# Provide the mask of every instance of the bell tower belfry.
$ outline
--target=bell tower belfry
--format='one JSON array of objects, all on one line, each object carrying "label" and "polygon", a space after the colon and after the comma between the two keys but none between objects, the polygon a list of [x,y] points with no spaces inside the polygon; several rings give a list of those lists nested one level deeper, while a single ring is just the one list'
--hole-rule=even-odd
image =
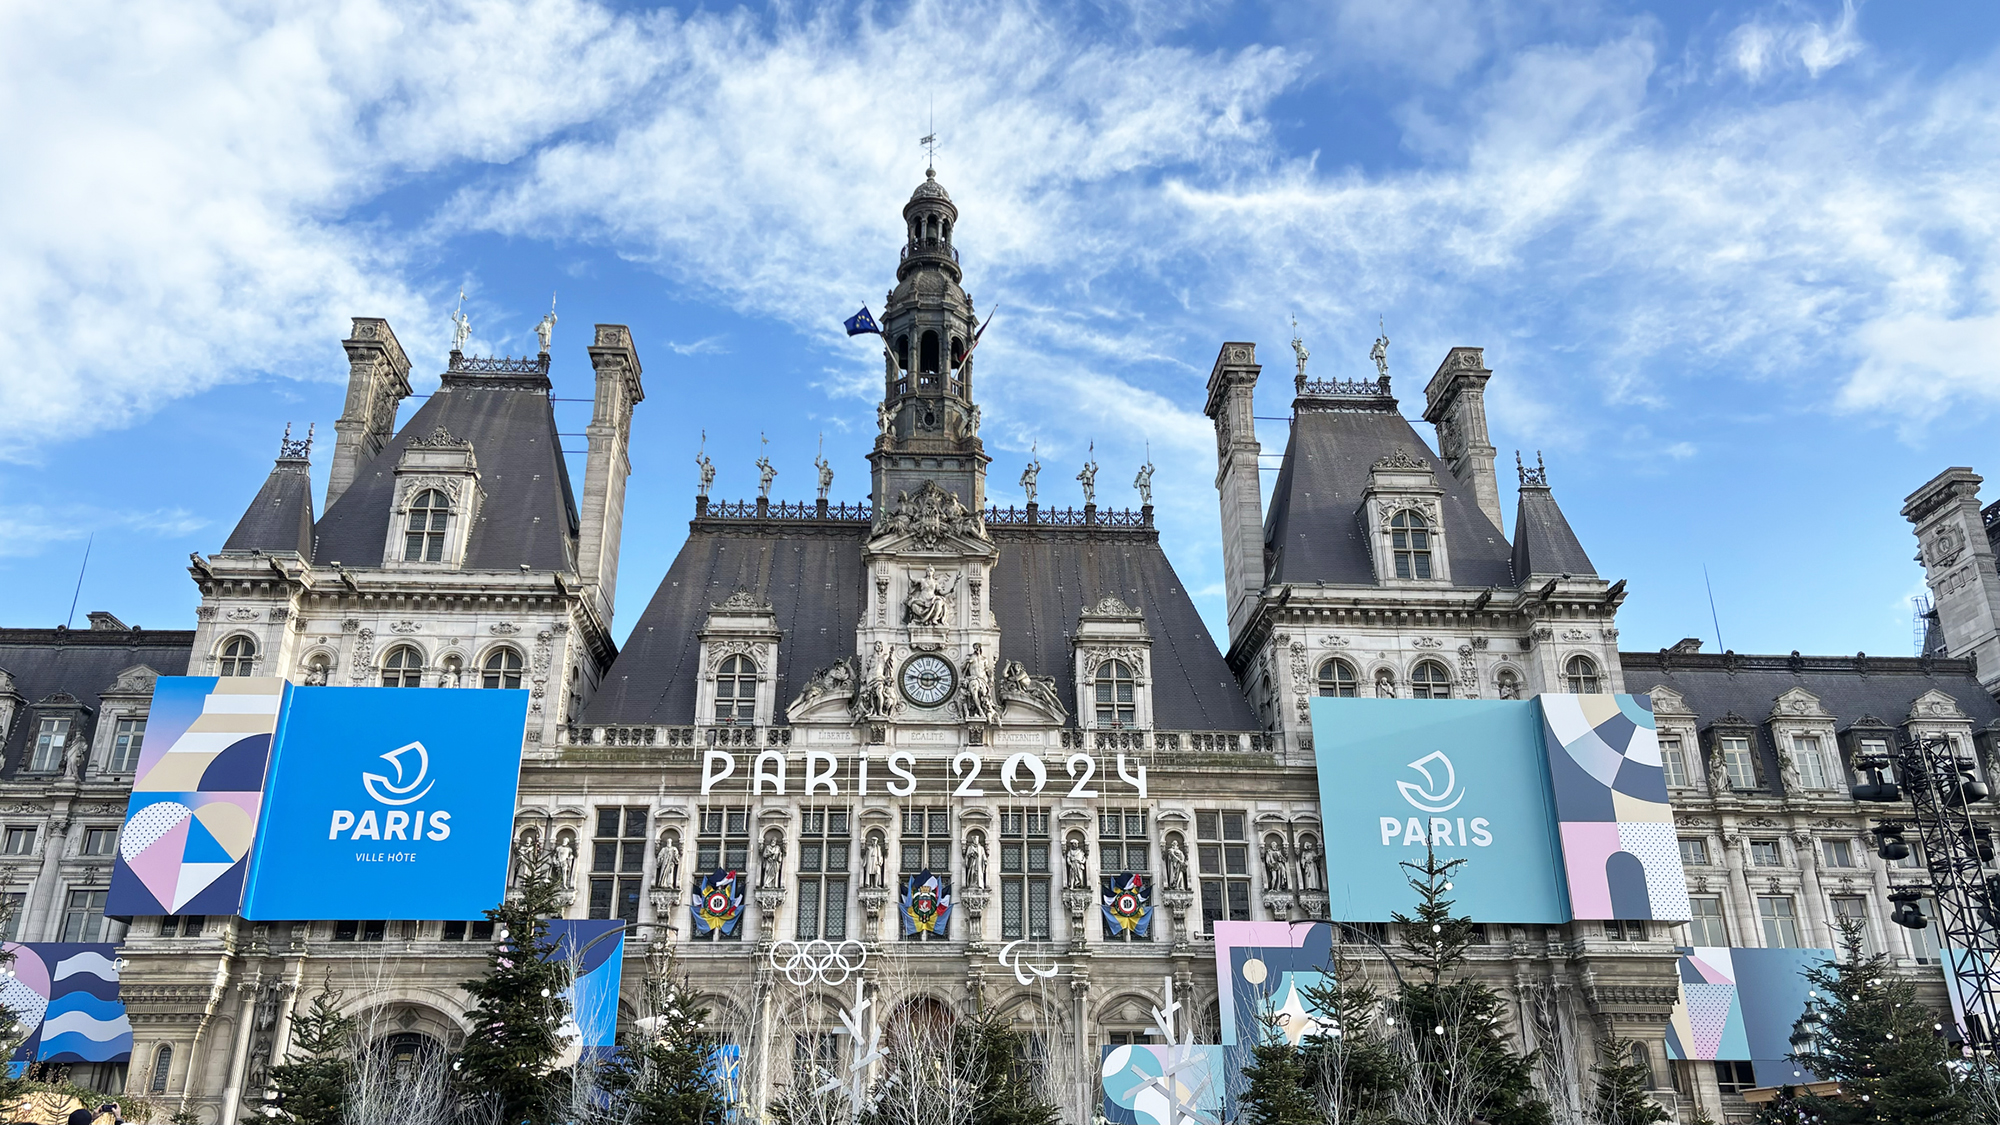
[{"label": "bell tower belfry", "polygon": [[881,327],[885,343],[885,388],[878,411],[879,439],[871,455],[874,503],[878,513],[894,506],[900,494],[913,494],[931,481],[973,513],[983,511],[986,457],[979,437],[980,411],[973,397],[971,350],[978,326],[971,297],[961,287],[962,274],[953,238],[959,212],[931,169],[905,206],[906,241],[897,270],[898,283],[886,298]]}]

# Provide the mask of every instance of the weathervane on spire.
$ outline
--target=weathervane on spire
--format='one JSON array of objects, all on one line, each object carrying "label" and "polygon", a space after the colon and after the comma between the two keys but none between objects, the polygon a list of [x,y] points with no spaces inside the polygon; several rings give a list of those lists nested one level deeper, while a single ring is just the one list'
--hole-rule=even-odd
[{"label": "weathervane on spire", "polygon": [[1382,318],[1378,316],[1378,337],[1371,350],[1370,357],[1377,367],[1380,380],[1386,382],[1389,378],[1387,351],[1390,341],[1386,334],[1386,329]]},{"label": "weathervane on spire", "polygon": [[463,305],[465,294],[463,288],[460,290],[458,307],[451,319],[454,325],[453,339],[454,339],[453,351],[461,354],[469,338],[470,328],[469,317],[464,313]]},{"label": "weathervane on spire", "polygon": [[930,128],[926,135],[920,139],[920,144],[927,149],[927,176],[934,176],[935,170],[935,152],[937,145],[937,135],[935,129],[934,98],[933,96],[930,113]]},{"label": "weathervane on spire", "polygon": [[536,326],[535,330],[539,338],[541,354],[547,355],[550,351],[553,328],[557,320],[555,311],[556,295],[552,290],[551,306],[549,311]]}]

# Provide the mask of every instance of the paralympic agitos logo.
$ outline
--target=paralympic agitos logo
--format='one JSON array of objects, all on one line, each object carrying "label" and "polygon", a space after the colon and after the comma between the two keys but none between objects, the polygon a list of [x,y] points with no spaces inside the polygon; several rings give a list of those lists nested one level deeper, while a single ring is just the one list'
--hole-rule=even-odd
[{"label": "paralympic agitos logo", "polygon": [[419,802],[431,791],[436,779],[429,776],[429,755],[422,743],[414,741],[380,756],[393,767],[394,779],[383,773],[363,771],[359,780],[368,797],[387,807],[378,818],[376,809],[365,809],[358,814],[348,809],[333,809],[328,840],[335,839],[350,831],[349,840],[444,840],[450,836],[449,811],[402,808]]},{"label": "paralympic agitos logo", "polygon": [[[1433,815],[1425,818],[1393,816],[1380,816],[1381,842],[1385,847],[1400,841],[1405,845],[1468,846],[1485,847],[1491,845],[1490,821],[1482,817],[1449,817]],[[1451,812],[1459,807],[1468,794],[1459,784],[1452,761],[1441,751],[1435,751],[1406,765],[1423,777],[1423,782],[1397,781],[1396,785],[1404,801],[1419,811],[1432,814]]]}]

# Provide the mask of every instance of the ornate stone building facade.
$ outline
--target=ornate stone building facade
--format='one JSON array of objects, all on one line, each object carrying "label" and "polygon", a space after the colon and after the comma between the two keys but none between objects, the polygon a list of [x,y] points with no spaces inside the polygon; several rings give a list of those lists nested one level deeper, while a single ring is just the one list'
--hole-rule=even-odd
[{"label": "ornate stone building facade", "polygon": [[[711,499],[705,470],[687,539],[620,650],[611,629],[632,412],[644,396],[638,353],[624,327],[597,325],[589,350],[596,390],[581,502],[571,488],[550,406],[550,357],[449,357],[439,389],[397,426],[412,364],[384,321],[357,318],[323,511],[307,477],[310,441],[285,442],[271,474],[220,551],[190,560],[201,601],[192,632],[141,634],[104,615],[87,631],[0,630],[7,890],[22,937],[123,940],[136,1047],[126,1086],[233,1122],[284,1048],[294,1005],[329,979],[390,1051],[462,1041],[465,979],[479,970],[490,933],[471,919],[254,924],[228,918],[103,920],[100,897],[154,675],[281,675],[303,684],[529,689],[515,860],[556,866],[572,917],[625,918],[633,960],[671,949],[747,1060],[745,1098],[760,1107],[830,1043],[837,990],[788,977],[796,942],[864,942],[880,1011],[912,1003],[996,1009],[1035,1029],[1074,1080],[1069,1116],[1084,1120],[1100,1045],[1144,1041],[1169,984],[1198,1022],[1214,1021],[1213,922],[1329,917],[1309,701],[1316,695],[1519,699],[1541,691],[1654,693],[1698,916],[1692,927],[1624,923],[1486,927],[1473,961],[1511,999],[1515,1033],[1545,1050],[1544,1086],[1559,1097],[1586,1082],[1596,1037],[1611,1029],[1643,1043],[1664,1103],[1741,1115],[1740,1074],[1663,1057],[1678,943],[1829,944],[1836,919],[1853,913],[1915,973],[1935,954],[1882,921],[1882,894],[1917,873],[1875,860],[1844,764],[1860,744],[1920,729],[1981,743],[2000,715],[1989,694],[2000,589],[1972,475],[1952,469],[1910,501],[1950,657],[1903,660],[1618,652],[1623,583],[1600,575],[1554,499],[1546,467],[1517,462],[1518,503],[1508,535],[1482,397],[1491,373],[1479,348],[1451,348],[1423,390],[1424,436],[1403,414],[1380,341],[1372,379],[1314,378],[1297,346],[1290,435],[1268,507],[1259,489],[1255,346],[1223,343],[1211,374],[1229,637],[1212,639],[1157,538],[1145,472],[1137,511],[1098,506],[1089,463],[1082,508],[1041,506],[1031,461],[1024,509],[991,507],[973,361],[979,323],[954,244],[958,209],[931,176],[904,207],[907,235],[882,320],[885,372],[866,498],[808,501]],[[690,911],[703,874],[736,869],[752,885],[734,924],[698,937]],[[1099,913],[1107,879],[1129,873],[1156,887],[1149,933],[1128,938]],[[954,903],[936,933],[907,934],[900,891],[927,874],[948,880]],[[1353,934],[1363,964],[1392,929],[1376,919]]]}]

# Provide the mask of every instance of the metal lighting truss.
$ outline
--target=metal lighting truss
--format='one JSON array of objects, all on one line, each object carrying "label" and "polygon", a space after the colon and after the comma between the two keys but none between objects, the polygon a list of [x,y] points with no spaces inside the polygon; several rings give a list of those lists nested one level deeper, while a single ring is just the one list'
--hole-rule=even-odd
[{"label": "metal lighting truss", "polygon": [[1974,759],[1958,751],[1946,738],[1933,736],[1906,740],[1894,753],[1856,757],[1855,766],[1868,779],[1852,789],[1857,801],[1884,803],[1910,802],[1912,816],[1879,820],[1873,832],[1885,861],[1908,857],[1907,834],[1913,826],[1921,845],[1931,884],[1900,887],[1888,895],[1895,907],[1890,919],[1910,929],[1923,929],[1929,922],[1917,902],[1927,890],[1935,897],[1941,957],[1949,967],[1962,1006],[1968,1043],[1989,1047],[2000,1024],[2000,907],[2000,877],[1989,877],[1983,864],[1994,857],[1991,829],[1974,821],[1971,807],[1989,798],[1989,787],[1978,779]]}]

